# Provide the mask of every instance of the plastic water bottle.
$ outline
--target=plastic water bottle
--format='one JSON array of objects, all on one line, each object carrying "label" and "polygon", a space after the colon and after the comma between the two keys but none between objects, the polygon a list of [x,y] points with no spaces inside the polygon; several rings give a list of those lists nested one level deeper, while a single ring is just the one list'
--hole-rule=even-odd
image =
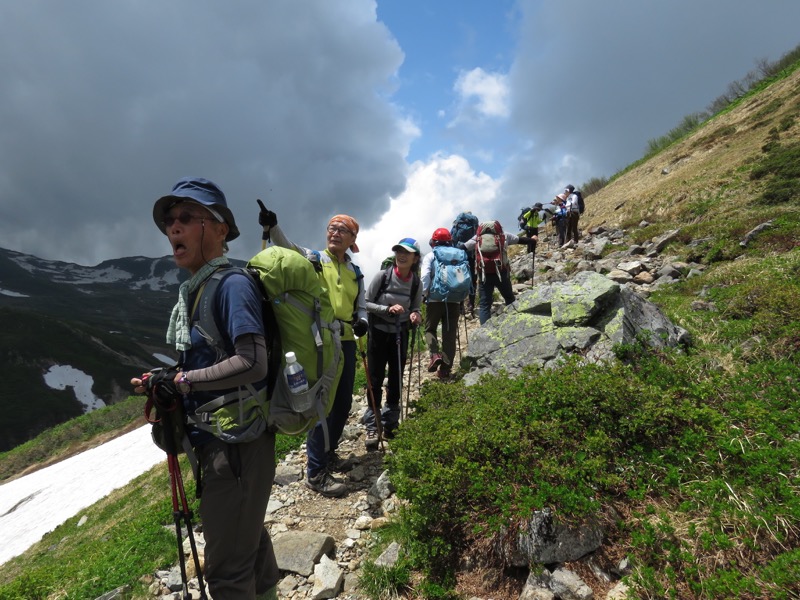
[{"label": "plastic water bottle", "polygon": [[309,387],[307,377],[303,366],[297,360],[294,352],[285,353],[286,365],[284,372],[291,394],[299,394],[307,391]]}]

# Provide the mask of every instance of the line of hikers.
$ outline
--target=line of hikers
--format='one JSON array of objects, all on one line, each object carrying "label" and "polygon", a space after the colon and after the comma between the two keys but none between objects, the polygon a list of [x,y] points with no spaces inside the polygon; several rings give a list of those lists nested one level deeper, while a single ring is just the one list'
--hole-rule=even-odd
[{"label": "line of hikers", "polygon": [[[533,206],[522,209],[518,217],[519,226],[530,235],[530,231],[537,231],[541,225],[549,223],[555,230],[558,248],[566,248],[577,245],[579,237],[578,225],[580,217],[584,212],[585,206],[582,192],[570,184],[566,186],[563,192],[558,194],[546,205],[537,202]],[[529,253],[534,250],[529,246]]]},{"label": "line of hikers", "polygon": [[[304,482],[309,489],[332,498],[347,494],[346,484],[332,474],[353,468],[352,462],[340,458],[336,451],[352,406],[357,357],[360,350],[368,379],[369,408],[364,417],[366,450],[377,450],[383,438],[392,439],[399,424],[403,375],[411,336],[421,324],[430,356],[427,370],[443,381],[451,378],[460,314],[474,315],[476,292],[481,325],[489,319],[495,288],[507,304],[514,302],[507,247],[515,243],[536,247],[538,227],[526,227],[524,236],[509,233],[496,221],[479,222],[469,211],[458,215],[451,229],[436,228],[428,241],[432,251],[422,258],[419,242],[407,236],[391,247],[393,254],[368,284],[349,253],[358,252],[359,223],[350,215],[334,215],[325,227],[325,249],[315,250],[292,243],[279,226],[277,215],[259,202],[264,249],[243,268],[234,267],[225,255],[229,243],[240,234],[223,192],[208,179],[185,177],[153,205],[153,221],[170,242],[175,263],[191,275],[180,287],[178,301],[170,316],[166,339],[180,354],[176,366],[149,371],[130,379],[135,392],[148,395],[146,414],[153,425],[153,439],[168,453],[179,549],[181,533],[179,517],[189,521],[176,455],[186,452],[192,462],[206,546],[204,576],[213,598],[276,598],[278,567],[263,520],[275,473],[275,432],[306,436],[307,467]],[[383,403],[383,382],[387,377],[386,399]]]}]

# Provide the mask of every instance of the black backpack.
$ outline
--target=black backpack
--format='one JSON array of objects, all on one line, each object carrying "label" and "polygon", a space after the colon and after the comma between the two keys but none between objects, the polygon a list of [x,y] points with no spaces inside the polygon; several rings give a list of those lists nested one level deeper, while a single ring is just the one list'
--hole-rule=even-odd
[{"label": "black backpack", "polygon": [[463,243],[473,238],[477,232],[479,221],[477,217],[470,212],[463,212],[458,214],[454,221],[450,231],[452,239],[453,246],[460,242]]},{"label": "black backpack", "polygon": [[584,199],[582,194],[579,189],[578,191],[577,189],[572,192],[577,196],[579,210],[579,214],[583,214],[585,210],[585,206]]},{"label": "black backpack", "polygon": [[526,226],[527,222],[526,216],[532,209],[532,207],[523,207],[518,217],[518,224],[520,229],[524,230]]}]

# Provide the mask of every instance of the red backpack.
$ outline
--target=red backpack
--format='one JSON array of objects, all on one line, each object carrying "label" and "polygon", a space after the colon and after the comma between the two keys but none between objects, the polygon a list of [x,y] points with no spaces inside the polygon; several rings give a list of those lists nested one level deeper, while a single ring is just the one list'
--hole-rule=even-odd
[{"label": "red backpack", "polygon": [[479,224],[476,235],[477,239],[476,250],[476,265],[482,279],[484,274],[496,274],[508,270],[509,264],[506,249],[506,238],[501,225],[498,221],[487,221]]}]

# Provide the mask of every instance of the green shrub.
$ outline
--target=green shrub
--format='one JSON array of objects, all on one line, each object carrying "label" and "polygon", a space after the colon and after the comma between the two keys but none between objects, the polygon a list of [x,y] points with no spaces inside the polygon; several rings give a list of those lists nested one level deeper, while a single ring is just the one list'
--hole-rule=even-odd
[{"label": "green shrub", "polygon": [[752,169],[750,177],[754,180],[758,180],[768,178],[768,187],[762,194],[759,200],[768,205],[777,205],[789,202],[800,196],[800,143],[782,144],[775,142],[765,147],[765,155],[759,163]]},{"label": "green shrub", "polygon": [[427,385],[414,419],[408,422],[389,459],[398,493],[412,502],[410,518],[427,550],[445,554],[461,547],[473,535],[494,535],[512,521],[526,518],[534,511],[553,506],[561,519],[577,521],[599,509],[599,495],[643,497],[661,485],[653,481],[650,470],[641,468],[643,456],[659,461],[665,468],[672,459],[681,467],[683,458],[665,454],[665,449],[692,439],[685,432],[712,428],[712,421],[698,399],[672,394],[637,380],[632,369],[622,366],[578,366],[572,362],[563,370],[538,373],[531,371],[511,381],[501,376],[482,378],[481,385],[468,388],[462,385]]}]

